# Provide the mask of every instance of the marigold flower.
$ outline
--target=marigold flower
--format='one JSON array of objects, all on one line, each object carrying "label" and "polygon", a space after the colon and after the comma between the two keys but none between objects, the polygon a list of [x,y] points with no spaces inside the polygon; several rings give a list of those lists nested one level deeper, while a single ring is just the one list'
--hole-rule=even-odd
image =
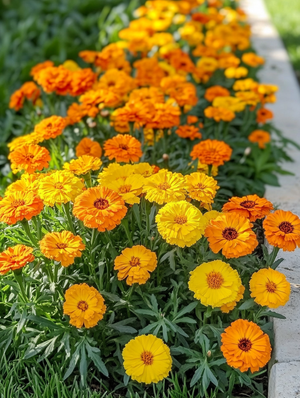
[{"label": "marigold flower", "polygon": [[[206,164],[201,163],[198,159],[197,170],[198,172],[203,173],[207,175],[209,174],[209,166]],[[213,177],[218,175],[218,167],[216,166],[212,166],[210,173],[211,177],[212,175]]]},{"label": "marigold flower", "polygon": [[0,221],[6,223],[10,225],[17,223],[16,222],[24,220],[24,219],[29,220],[34,216],[38,215],[42,211],[44,206],[43,202],[37,195],[32,192],[16,191],[17,192],[12,192],[5,196],[0,202]]},{"label": "marigold flower", "polygon": [[263,227],[265,231],[265,236],[270,245],[283,249],[283,251],[294,251],[296,247],[300,247],[300,220],[298,216],[289,211],[277,210],[273,213],[269,214],[263,223]]},{"label": "marigold flower", "polygon": [[247,65],[253,67],[258,67],[259,65],[263,65],[265,61],[264,62],[264,58],[252,52],[248,52],[250,53],[244,53],[242,56],[242,61]]},{"label": "marigold flower", "polygon": [[83,59],[86,63],[94,63],[99,53],[100,52],[94,51],[87,50],[79,52],[79,57]]},{"label": "marigold flower", "polygon": [[127,375],[131,376],[132,379],[137,381],[140,383],[147,383],[145,384],[157,383],[167,377],[172,367],[172,360],[169,347],[160,339],[153,335],[142,335],[136,337],[128,342],[123,350],[122,355],[124,360],[123,364]]},{"label": "marigold flower", "polygon": [[34,129],[34,132],[38,135],[44,140],[53,139],[62,134],[63,131],[66,126],[66,123],[63,117],[57,116],[53,116],[46,118],[37,124]]},{"label": "marigold flower", "polygon": [[271,308],[277,308],[280,306],[284,306],[289,300],[291,289],[290,283],[286,279],[285,275],[276,270],[273,270],[271,267],[266,269],[261,269],[257,272],[252,275],[250,282],[250,286],[251,296],[257,304]]},{"label": "marigold flower", "polygon": [[150,272],[154,271],[157,266],[157,258],[156,254],[143,246],[138,245],[131,248],[127,248],[122,251],[122,254],[115,258],[114,263],[115,264],[114,269],[118,271],[118,280],[122,280],[126,279],[126,283],[130,286],[136,283],[140,284],[145,284],[150,277]]},{"label": "marigold flower", "polygon": [[188,115],[187,118],[187,123],[188,125],[192,124],[197,123],[199,119],[198,118],[197,116],[192,115]]},{"label": "marigold flower", "polygon": [[225,161],[229,161],[232,153],[232,149],[225,142],[216,140],[212,140],[208,139],[208,140],[203,141],[193,147],[193,149],[190,155],[194,161],[197,157],[201,163],[209,165],[218,166],[223,165]]},{"label": "marigold flower", "polygon": [[14,271],[23,267],[35,259],[34,255],[32,254],[33,248],[20,244],[16,245],[16,246],[8,248],[0,254],[0,274],[3,275],[10,271]]},{"label": "marigold flower", "polygon": [[58,170],[42,179],[39,186],[38,193],[40,197],[44,202],[47,206],[53,206],[56,204],[64,204],[68,202],[74,202],[75,198],[82,192],[84,188],[84,184],[81,179],[75,176],[72,172],[65,170]]},{"label": "marigold flower", "polygon": [[140,158],[143,154],[141,148],[141,143],[135,138],[127,134],[121,135],[120,134],[108,140],[104,144],[105,156],[107,156],[110,160],[114,159],[118,162],[122,162],[126,163],[133,162],[138,162]]},{"label": "marigold flower", "polygon": [[188,138],[192,141],[196,139],[201,139],[202,137],[202,135],[197,127],[188,125],[181,125],[183,126],[179,126],[175,132],[179,137],[184,138]]},{"label": "marigold flower", "polygon": [[35,145],[43,141],[43,137],[41,137],[36,133],[35,132],[22,136],[17,137],[14,139],[9,143],[7,145],[10,151],[11,152],[25,145]]},{"label": "marigold flower", "polygon": [[252,373],[257,371],[268,363],[271,357],[271,347],[268,335],[263,332],[257,324],[242,319],[238,319],[225,329],[221,336],[222,343],[221,350],[229,366],[236,368],[245,373],[249,368]]},{"label": "marigold flower", "polygon": [[91,328],[97,325],[98,322],[103,319],[103,316],[106,311],[106,305],[104,304],[104,300],[101,294],[93,287],[88,286],[88,285],[84,283],[82,284],[77,284],[72,286],[66,291],[65,296],[65,302],[63,306],[64,315],[65,314],[70,316],[70,324],[77,328],[81,328],[83,326],[87,328]]},{"label": "marigold flower", "polygon": [[75,174],[76,175],[82,175],[86,174],[91,171],[99,170],[102,164],[102,162],[100,159],[93,156],[86,155],[82,155],[77,159],[72,159],[69,163],[65,163],[63,166],[64,169],[69,171]]},{"label": "marigold flower", "polygon": [[82,253],[80,252],[86,248],[80,236],[75,236],[69,231],[63,231],[61,232],[57,232],[47,233],[44,237],[39,243],[41,252],[48,258],[60,262],[62,266],[67,267],[74,263],[75,257],[81,257]]},{"label": "marigold flower", "polygon": [[238,197],[234,197],[230,198],[228,202],[223,205],[222,212],[232,212],[237,213],[247,218],[252,222],[265,217],[267,215],[273,210],[273,206],[271,202],[264,198],[261,198],[255,194],[253,195],[248,195],[240,198]]},{"label": "marigold flower", "polygon": [[133,174],[134,174],[134,165],[129,164],[123,165],[121,165],[117,163],[111,163],[99,173],[98,180],[100,185],[104,185],[108,184],[113,180],[119,180],[125,181],[127,177],[128,177]]},{"label": "marigold flower", "polygon": [[100,158],[102,154],[102,149],[99,143],[87,137],[84,137],[79,143],[76,147],[76,156],[79,157],[84,155],[93,156],[97,158]]},{"label": "marigold flower", "polygon": [[17,173],[19,171],[24,171],[28,173],[33,173],[38,170],[40,171],[44,168],[48,168],[49,162],[51,159],[49,151],[45,148],[38,145],[25,145],[19,148],[18,148],[9,154],[8,158],[11,162],[11,166],[13,173]]},{"label": "marigold flower", "polygon": [[27,192],[31,191],[37,195],[39,183],[39,179],[45,175],[43,174],[31,174],[23,173],[20,179],[10,184],[7,188],[5,192],[6,197],[9,193],[12,193],[18,191],[27,191]]},{"label": "marigold flower", "polygon": [[145,87],[137,89],[136,89],[131,92],[128,99],[128,102],[138,102],[138,103],[142,102],[163,103],[165,102],[164,95],[163,91],[160,88],[156,87]]},{"label": "marigold flower", "polygon": [[127,177],[123,178],[114,179],[114,177],[108,181],[102,181],[101,185],[106,187],[118,193],[123,199],[127,203],[132,205],[136,203],[139,204],[140,200],[139,196],[141,195],[145,181],[145,179],[140,175],[136,174],[132,174]]},{"label": "marigold flower", "polygon": [[220,310],[224,313],[228,313],[234,309],[239,301],[242,300],[243,296],[244,296],[245,288],[243,285],[240,285],[240,286],[237,297],[235,300],[229,303],[223,304],[220,308]]},{"label": "marigold flower", "polygon": [[146,199],[151,202],[155,202],[161,205],[161,204],[183,200],[185,199],[185,180],[181,173],[173,173],[165,169],[163,169],[146,179],[144,184],[143,191],[146,195],[145,196]]},{"label": "marigold flower", "polygon": [[97,78],[97,74],[93,72],[91,68],[86,68],[84,69],[80,69],[72,73],[69,91],[70,91],[70,95],[74,96],[78,96],[86,92],[86,91],[91,89]]},{"label": "marigold flower", "polygon": [[91,89],[80,96],[79,101],[89,109],[94,109],[95,106],[100,106],[98,107],[102,108],[106,107],[113,108],[119,105],[122,101],[121,95],[109,89]]},{"label": "marigold flower", "polygon": [[216,193],[219,188],[215,179],[209,176],[208,176],[203,173],[196,172],[185,176],[186,183],[186,187],[189,197],[190,197],[203,203],[209,204],[213,203]]},{"label": "marigold flower", "polygon": [[138,102],[134,101],[132,102],[127,102],[125,106],[117,109],[112,113],[111,118],[112,122],[117,124],[121,123],[136,122],[141,124],[145,124],[145,123],[150,121],[154,115],[154,110],[155,112],[154,105],[149,101],[145,102]]},{"label": "marigold flower", "polygon": [[158,60],[155,58],[145,58],[134,62],[133,66],[136,68],[136,81],[138,86],[152,86],[159,87],[162,79],[168,74],[164,71],[158,63]]},{"label": "marigold flower", "polygon": [[73,210],[74,216],[84,222],[84,225],[89,228],[98,228],[98,231],[104,232],[106,230],[111,230],[121,223],[121,221],[125,216],[127,212],[127,209],[121,196],[116,192],[106,187],[98,186],[100,187],[89,188],[75,199]]},{"label": "marigold flower", "polygon": [[42,86],[43,90],[47,93],[51,93],[54,92],[59,95],[67,95],[70,89],[71,82],[72,78],[72,72],[67,69],[62,65],[57,67],[53,66],[41,69],[34,77],[38,84]]},{"label": "marigold flower", "polygon": [[258,85],[257,81],[256,83],[252,78],[245,78],[247,79],[237,80],[236,80],[233,86],[233,90],[238,91],[246,91],[255,89]]},{"label": "marigold flower", "polygon": [[232,79],[239,79],[248,75],[248,71],[247,68],[243,67],[230,67],[224,70],[226,71],[224,72],[225,76],[226,77]]},{"label": "marigold flower", "polygon": [[136,83],[134,79],[122,70],[114,69],[110,69],[104,73],[94,87],[97,89],[106,89],[111,91],[117,94],[122,97],[131,91],[136,87]]},{"label": "marigold flower", "polygon": [[180,115],[181,113],[179,107],[175,105],[170,99],[168,102],[163,104],[159,103],[154,104],[153,116],[152,114],[150,119],[146,124],[146,128],[167,129],[180,125]]},{"label": "marigold flower", "polygon": [[48,60],[38,64],[31,68],[30,74],[36,81],[36,78],[39,72],[46,68],[54,66],[54,63],[52,61]]},{"label": "marigold flower", "polygon": [[202,236],[204,224],[205,224],[203,217],[199,209],[185,201],[180,201],[178,202],[172,202],[167,204],[162,208],[161,208],[156,216],[156,221],[158,230],[161,235],[169,244],[181,247],[189,247],[196,243]]},{"label": "marigold flower", "polygon": [[240,112],[244,110],[246,105],[241,99],[229,96],[228,97],[222,96],[221,97],[217,97],[213,100],[213,104],[212,104],[214,108],[223,108],[229,110],[233,112]]},{"label": "marigold flower", "polygon": [[271,141],[271,135],[267,132],[263,130],[254,130],[248,137],[249,141],[254,143],[258,143],[259,148],[263,149],[267,146],[265,145]]},{"label": "marigold flower", "polygon": [[23,107],[24,100],[26,99],[30,100],[34,105],[40,96],[40,90],[34,82],[25,82],[18,90],[14,92],[10,98],[9,107],[9,108],[14,109],[17,111]]},{"label": "marigold flower", "polygon": [[189,289],[195,293],[194,296],[196,299],[200,300],[203,305],[215,307],[220,307],[225,304],[236,300],[241,283],[240,277],[237,271],[231,268],[229,264],[219,260],[215,260],[207,263],[203,263],[190,272]]},{"label": "marigold flower", "polygon": [[257,110],[257,116],[256,121],[263,124],[267,122],[269,120],[273,118],[273,112],[265,108],[261,108]]},{"label": "marigold flower", "polygon": [[207,89],[206,89],[204,97],[206,99],[210,102],[212,102],[216,97],[220,97],[225,96],[225,97],[230,96],[230,91],[227,89],[221,86],[217,85],[210,87]]},{"label": "marigold flower", "polygon": [[222,107],[218,107],[210,106],[204,110],[204,115],[208,118],[212,118],[217,122],[224,121],[228,122],[232,121],[235,117],[235,113],[231,110],[227,108]]},{"label": "marigold flower", "polygon": [[222,254],[227,258],[236,258],[250,254],[254,251],[258,244],[255,233],[252,230],[252,225],[248,219],[236,213],[225,213],[215,219],[210,221],[210,223],[205,230],[205,235],[208,239],[211,250],[215,253],[217,253],[222,250]]}]

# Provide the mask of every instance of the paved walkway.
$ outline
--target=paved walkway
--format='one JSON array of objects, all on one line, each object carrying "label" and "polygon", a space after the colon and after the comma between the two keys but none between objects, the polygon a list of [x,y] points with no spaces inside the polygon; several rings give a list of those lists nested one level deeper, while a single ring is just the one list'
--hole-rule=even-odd
[{"label": "paved walkway", "polygon": [[[276,103],[268,106],[275,114],[274,125],[281,130],[285,136],[300,144],[300,93],[299,86],[289,61],[287,53],[277,32],[271,22],[263,0],[241,0],[241,6],[247,12],[252,29],[253,37],[253,44],[258,53],[266,58],[266,64],[260,73],[261,82],[279,85],[278,99]],[[292,285],[292,292],[290,302],[284,307],[277,311],[286,316],[286,320],[274,319],[275,345],[269,383],[269,398],[291,398],[300,397],[300,249],[293,252],[280,252],[280,256],[286,260],[277,269],[285,274]],[[289,155],[294,159],[294,163],[286,163],[282,167],[293,172],[296,176],[280,176],[281,187],[267,187],[266,197],[283,210],[289,210],[300,216],[300,151],[292,147]]]}]

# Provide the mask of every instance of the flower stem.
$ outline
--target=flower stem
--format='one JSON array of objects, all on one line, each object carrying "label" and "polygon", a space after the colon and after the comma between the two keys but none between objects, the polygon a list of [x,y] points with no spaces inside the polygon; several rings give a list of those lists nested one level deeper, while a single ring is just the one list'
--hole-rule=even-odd
[{"label": "flower stem", "polygon": [[83,177],[85,181],[88,188],[91,188],[92,186],[91,172],[89,171],[87,174],[83,175]]},{"label": "flower stem", "polygon": [[272,267],[273,263],[274,263],[278,253],[280,249],[278,247],[274,247],[267,261],[267,266]]},{"label": "flower stem", "polygon": [[68,201],[67,203],[63,204],[63,206],[64,212],[67,218],[69,227],[69,229],[75,236],[75,231],[73,222],[71,217],[70,210],[70,205]]},{"label": "flower stem", "polygon": [[133,246],[133,242],[132,239],[128,226],[128,221],[127,219],[123,219],[121,222],[122,225],[124,229],[130,245]]},{"label": "flower stem", "polygon": [[28,298],[26,294],[24,286],[23,281],[22,269],[19,269],[14,271],[14,276],[20,288],[21,294],[25,302],[28,302]]},{"label": "flower stem", "polygon": [[35,238],[32,234],[30,230],[30,229],[29,225],[28,220],[25,219],[21,221],[21,225],[22,225],[25,232],[27,236],[32,243],[35,247],[38,247],[38,244]]}]

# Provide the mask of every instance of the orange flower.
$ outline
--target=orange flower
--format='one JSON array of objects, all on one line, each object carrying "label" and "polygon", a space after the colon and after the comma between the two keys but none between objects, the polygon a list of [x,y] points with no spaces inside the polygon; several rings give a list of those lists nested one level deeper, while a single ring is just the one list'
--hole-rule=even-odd
[{"label": "orange flower", "polygon": [[91,171],[99,170],[102,164],[102,162],[100,159],[93,156],[86,155],[82,155],[77,159],[72,159],[69,163],[65,163],[63,167],[65,170],[69,170],[70,171],[76,175],[82,175],[86,174]]},{"label": "orange flower", "polygon": [[17,90],[12,94],[10,98],[9,107],[10,109],[14,109],[15,111],[19,111],[23,106],[25,98],[25,97],[22,91],[20,89],[18,90]]},{"label": "orange flower", "polygon": [[89,228],[98,228],[99,231],[103,232],[106,230],[111,230],[121,223],[121,221],[126,214],[127,210],[123,199],[119,194],[108,188],[100,186],[100,187],[89,188],[75,199],[73,210],[74,215],[79,219],[84,222],[84,225]]},{"label": "orange flower", "polygon": [[94,51],[84,50],[86,51],[82,51],[79,53],[79,57],[83,59],[86,63],[94,63],[99,53],[100,52]]},{"label": "orange flower", "polygon": [[152,86],[159,87],[162,79],[166,76],[166,72],[160,67],[156,58],[145,58],[134,62],[133,66],[136,68],[136,81],[139,86]]},{"label": "orange flower", "polygon": [[192,115],[188,115],[187,118],[187,124],[192,124],[197,123],[199,119],[198,118],[197,116]]},{"label": "orange flower", "polygon": [[232,153],[232,149],[223,141],[213,140],[208,139],[208,140],[203,141],[193,147],[193,149],[190,155],[193,160],[198,159],[203,164],[218,166],[223,165],[225,161],[229,161]]},{"label": "orange flower", "polygon": [[155,110],[154,105],[149,101],[145,102],[132,101],[134,102],[127,102],[125,106],[117,109],[113,112],[111,116],[111,120],[118,125],[118,124],[122,123],[135,122],[142,124],[150,121],[154,115]]},{"label": "orange flower", "polygon": [[258,67],[259,65],[263,65],[265,61],[264,62],[264,58],[259,56],[252,52],[248,53],[244,53],[242,56],[242,60],[245,64],[250,66],[253,67]]},{"label": "orange flower", "polygon": [[139,103],[142,102],[163,103],[165,102],[164,98],[164,94],[160,88],[156,87],[146,87],[142,88],[136,89],[131,92],[129,96],[128,102],[135,102]]},{"label": "orange flower", "polygon": [[9,107],[16,110],[17,111],[22,108],[25,99],[32,101],[34,105],[36,101],[40,96],[40,90],[34,82],[26,82],[21,86],[19,90],[15,91],[12,95],[10,99]]},{"label": "orange flower", "polygon": [[79,101],[85,105],[90,108],[94,107],[98,104],[100,108],[106,107],[110,107],[114,108],[122,102],[122,99],[120,95],[116,93],[109,89],[98,89],[96,90],[92,89],[80,96]]},{"label": "orange flower", "polygon": [[50,93],[54,92],[59,95],[65,95],[69,93],[72,77],[72,72],[61,65],[62,66],[56,67],[52,66],[43,69],[39,71],[37,75],[35,75],[35,80],[41,85],[43,89],[46,93]]},{"label": "orange flower", "polygon": [[61,135],[63,131],[66,126],[66,123],[63,117],[57,116],[53,116],[46,118],[36,125],[34,129],[34,132],[45,140],[52,139],[50,138],[55,138],[59,135]]},{"label": "orange flower", "polygon": [[184,138],[188,138],[192,141],[198,138],[199,139],[203,138],[202,137],[202,135],[197,127],[186,125],[182,125],[184,126],[179,126],[177,130],[175,132],[178,136]]},{"label": "orange flower", "polygon": [[271,358],[271,347],[268,335],[263,332],[257,324],[242,319],[238,319],[225,329],[224,333],[221,335],[222,341],[221,350],[227,361],[228,365],[238,369],[243,372],[244,372],[250,369],[252,373],[258,371],[260,368],[265,366]]},{"label": "orange flower", "polygon": [[[69,107],[67,111],[67,115],[65,119],[66,125],[72,125],[77,123],[81,121],[83,117],[89,115],[91,108],[83,104],[72,103]],[[95,108],[96,113],[95,115],[99,112],[99,108]]]},{"label": "orange flower", "polygon": [[273,213],[268,215],[263,223],[263,227],[265,231],[265,236],[270,245],[283,249],[285,251],[294,251],[296,247],[300,247],[300,220],[298,216],[289,211],[278,210]]},{"label": "orange flower", "polygon": [[49,164],[48,163],[51,159],[49,151],[45,148],[38,145],[24,145],[9,154],[8,158],[11,162],[11,166],[13,173],[17,173],[19,171],[24,171],[30,174],[38,170],[40,171],[44,168],[48,168]]},{"label": "orange flower", "polygon": [[141,143],[135,138],[127,134],[122,135],[120,134],[111,139],[107,140],[104,145],[105,154],[110,160],[114,159],[118,162],[122,162],[126,163],[133,162],[138,162],[140,158],[143,154],[141,150]]},{"label": "orange flower", "polygon": [[61,232],[57,232],[47,233],[44,237],[39,243],[41,252],[48,258],[60,262],[62,266],[67,267],[74,263],[75,257],[81,257],[82,253],[80,252],[86,248],[80,236],[75,236],[69,231],[63,231]]},{"label": "orange flower", "polygon": [[260,198],[255,194],[253,195],[248,195],[241,198],[237,197],[233,197],[223,206],[222,211],[225,212],[232,212],[237,213],[247,218],[252,222],[262,218],[269,214],[273,207],[272,203],[264,198]]},{"label": "orange flower", "polygon": [[205,235],[208,239],[211,250],[215,253],[217,253],[222,250],[222,254],[227,258],[236,258],[250,254],[254,251],[258,244],[255,233],[252,230],[252,225],[248,219],[236,213],[225,213],[210,221],[210,223],[205,230]]},{"label": "orange flower", "polygon": [[96,84],[94,88],[98,90],[101,89],[110,90],[121,97],[133,90],[136,86],[136,83],[134,79],[122,70],[114,69],[110,69],[102,75],[99,80]]},{"label": "orange flower", "polygon": [[254,130],[248,137],[249,141],[254,143],[258,143],[259,148],[263,149],[265,148],[267,143],[271,141],[271,137],[269,133],[263,130]]},{"label": "orange flower", "polygon": [[181,115],[180,109],[171,102],[168,102],[163,104],[159,103],[155,103],[155,109],[150,121],[146,124],[146,128],[167,129],[180,125],[180,113]]},{"label": "orange flower", "polygon": [[226,96],[224,97],[230,96],[230,91],[222,86],[216,85],[217,86],[213,86],[207,89],[206,89],[204,97],[206,99],[210,102],[211,102],[217,97]]},{"label": "orange flower", "polygon": [[76,148],[76,156],[79,157],[83,155],[87,155],[96,157],[100,158],[102,154],[102,150],[100,144],[97,142],[87,137],[84,137],[79,143]]},{"label": "orange flower", "polygon": [[272,119],[273,117],[273,112],[265,108],[260,108],[257,112],[257,116],[256,120],[258,123],[262,123],[263,124],[267,122],[265,121]]},{"label": "orange flower", "polygon": [[97,78],[97,75],[89,68],[85,68],[87,69],[81,69],[72,73],[71,78],[70,86],[69,91],[70,89],[70,95],[75,96],[81,95],[82,94],[88,90],[91,89]]},{"label": "orange flower", "polygon": [[31,262],[36,258],[32,254],[33,248],[20,244],[13,247],[10,247],[1,253],[0,254],[0,274],[3,275],[10,271],[14,271],[18,269],[22,268],[27,264]]},{"label": "orange flower", "polygon": [[0,201],[0,221],[11,225],[23,220],[24,219],[30,220],[34,216],[38,215],[42,211],[44,206],[43,202],[37,195],[32,192],[25,192],[20,191],[16,192],[11,192]]},{"label": "orange flower", "polygon": [[39,72],[46,68],[54,66],[54,64],[53,62],[48,60],[38,64],[33,67],[30,72],[30,75],[33,76],[34,80],[36,80],[36,78]]},{"label": "orange flower", "polygon": [[232,121],[235,117],[235,113],[231,110],[223,107],[221,107],[210,106],[204,110],[204,113],[207,118],[212,118],[217,122],[224,121],[228,122]]}]

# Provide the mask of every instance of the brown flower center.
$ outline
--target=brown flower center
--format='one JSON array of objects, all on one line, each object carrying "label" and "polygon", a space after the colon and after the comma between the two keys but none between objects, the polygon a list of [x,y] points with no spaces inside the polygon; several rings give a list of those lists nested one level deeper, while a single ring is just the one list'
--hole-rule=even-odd
[{"label": "brown flower center", "polygon": [[128,146],[125,144],[119,144],[119,148],[124,150],[128,150]]},{"label": "brown flower center", "polygon": [[153,355],[152,353],[148,351],[144,351],[141,355],[141,358],[145,365],[152,365],[153,363]]},{"label": "brown flower center", "polygon": [[109,207],[109,203],[106,199],[100,198],[102,199],[97,199],[94,203],[94,207],[96,207],[98,209],[103,210]]},{"label": "brown flower center", "polygon": [[207,282],[208,286],[212,289],[219,289],[222,285],[224,281],[224,279],[221,273],[219,272],[211,271],[207,276]]},{"label": "brown flower center", "polygon": [[140,264],[140,258],[132,256],[130,261],[130,265],[133,267],[139,266]]},{"label": "brown flower center", "polygon": [[195,186],[200,190],[203,190],[205,187],[203,184],[199,183]]},{"label": "brown flower center", "polygon": [[34,155],[32,154],[28,154],[25,156],[25,160],[28,161],[29,161],[34,158]]},{"label": "brown flower center", "polygon": [[256,206],[254,205],[257,204],[253,201],[244,201],[240,203],[241,206],[248,209],[248,208],[252,208]]},{"label": "brown flower center", "polygon": [[181,224],[181,225],[186,223],[187,221],[187,217],[185,216],[177,216],[175,217],[175,221],[177,224]]},{"label": "brown flower center", "polygon": [[120,187],[119,190],[120,193],[126,193],[130,192],[131,189],[131,185],[124,185]]},{"label": "brown flower center", "polygon": [[243,338],[239,340],[238,346],[242,351],[247,352],[251,349],[252,345],[251,341],[250,340],[246,338]]},{"label": "brown flower center", "polygon": [[56,244],[57,248],[61,249],[65,249],[67,246],[67,244],[65,243],[58,243]]},{"label": "brown flower center", "polygon": [[12,204],[12,206],[16,208],[20,206],[24,206],[25,205],[25,201],[21,199],[16,199],[18,200],[14,200]]},{"label": "brown flower center", "polygon": [[279,225],[279,229],[286,234],[291,233],[293,232],[294,228],[290,222],[285,222],[287,221],[283,222]]},{"label": "brown flower center", "polygon": [[163,183],[158,185],[158,188],[162,190],[166,190],[171,187],[170,186],[167,182],[166,182]]},{"label": "brown flower center", "polygon": [[233,228],[225,228],[222,233],[223,237],[227,240],[233,240],[237,238],[238,236],[238,235],[237,231]]},{"label": "brown flower center", "polygon": [[57,189],[63,189],[64,186],[63,185],[61,182],[57,182],[59,183],[55,183],[54,187]]},{"label": "brown flower center", "polygon": [[266,284],[266,288],[268,292],[273,293],[276,291],[277,285],[272,281],[268,281]]},{"label": "brown flower center", "polygon": [[80,301],[77,306],[77,308],[83,311],[86,311],[88,308],[88,304],[84,301]]}]

